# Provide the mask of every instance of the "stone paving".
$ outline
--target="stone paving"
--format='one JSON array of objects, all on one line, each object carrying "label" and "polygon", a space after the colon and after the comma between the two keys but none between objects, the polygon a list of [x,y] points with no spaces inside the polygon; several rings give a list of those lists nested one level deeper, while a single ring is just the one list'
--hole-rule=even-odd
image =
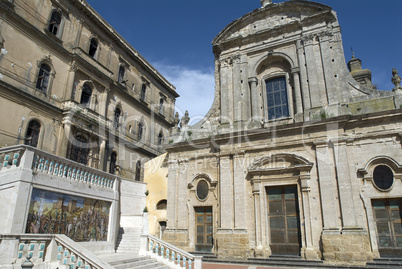
[{"label": "stone paving", "polygon": [[203,269],[284,269],[287,267],[280,267],[264,266],[246,265],[236,265],[232,264],[212,263],[207,263],[203,262]]}]

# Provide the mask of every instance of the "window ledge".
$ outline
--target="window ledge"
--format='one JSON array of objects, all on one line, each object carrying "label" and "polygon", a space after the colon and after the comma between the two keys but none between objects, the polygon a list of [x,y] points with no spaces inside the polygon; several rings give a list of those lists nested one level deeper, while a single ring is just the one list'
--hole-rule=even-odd
[{"label": "window ledge", "polygon": [[46,28],[44,28],[44,33],[50,38],[61,45],[62,43],[63,45],[63,41],[57,36],[53,34]]}]

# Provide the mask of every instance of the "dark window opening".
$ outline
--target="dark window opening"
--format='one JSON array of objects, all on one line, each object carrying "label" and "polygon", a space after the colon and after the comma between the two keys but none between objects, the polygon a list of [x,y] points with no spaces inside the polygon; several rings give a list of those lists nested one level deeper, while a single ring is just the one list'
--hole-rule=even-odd
[{"label": "dark window opening", "polygon": [[110,168],[109,170],[110,174],[115,174],[116,172],[116,168],[117,156],[116,152],[114,152],[111,154],[110,163]]},{"label": "dark window opening", "polygon": [[120,119],[121,111],[118,107],[117,109],[116,107],[114,115],[114,120],[113,125],[116,130],[118,128],[120,124]]},{"label": "dark window opening", "polygon": [[49,32],[50,32],[54,35],[57,35],[59,31],[61,22],[61,17],[62,19],[61,13],[55,10],[54,12],[53,10],[51,17],[48,28]]},{"label": "dark window opening", "polygon": [[145,101],[146,95],[146,86],[147,88],[146,84],[142,84],[141,93],[140,99],[143,101]]},{"label": "dark window opening", "polygon": [[135,177],[135,181],[141,181],[141,161],[137,161],[136,166]]},{"label": "dark window opening", "polygon": [[25,141],[25,145],[34,146],[32,147],[37,147],[39,136],[41,126],[39,122],[35,120],[33,120],[29,122],[26,134]]},{"label": "dark window opening", "polygon": [[163,114],[164,110],[164,98],[162,98],[164,97],[160,98],[159,107],[159,113],[162,114]]},{"label": "dark window opening", "polygon": [[156,206],[156,209],[159,210],[166,210],[167,208],[167,200],[162,200],[158,202]]},{"label": "dark window opening", "polygon": [[287,117],[289,117],[288,98],[287,94],[286,81],[285,77],[280,77],[266,81],[267,105],[268,109],[268,118],[269,120]]},{"label": "dark window opening", "polygon": [[158,136],[157,146],[158,145],[162,145],[164,139],[163,132],[161,131]]},{"label": "dark window opening", "polygon": [[92,38],[90,41],[89,54],[91,57],[95,57],[96,52],[98,48],[98,41],[97,43],[96,39]]},{"label": "dark window opening", "polygon": [[48,87],[49,83],[50,75],[51,68],[46,64],[41,64],[38,76],[36,87],[39,90],[45,93],[47,92]]},{"label": "dark window opening", "polygon": [[394,180],[394,176],[392,171],[388,166],[382,165],[380,165],[374,168],[373,176],[374,182],[377,187],[382,190],[388,190],[393,184]]},{"label": "dark window opening", "polygon": [[73,142],[70,146],[69,159],[85,165],[89,164],[88,163],[89,155],[90,150],[88,146],[88,141],[85,137],[81,135],[78,135],[74,137],[74,141]]},{"label": "dark window opening", "polygon": [[84,84],[82,92],[81,99],[80,103],[86,106],[89,106],[92,93],[92,90],[90,86],[86,84]]},{"label": "dark window opening", "polygon": [[124,78],[125,74],[125,70],[124,66],[120,65],[119,69],[118,80],[119,83],[125,83]]},{"label": "dark window opening", "polygon": [[142,138],[143,134],[143,128],[144,130],[143,124],[141,121],[138,125],[138,129],[137,138],[139,142]]}]

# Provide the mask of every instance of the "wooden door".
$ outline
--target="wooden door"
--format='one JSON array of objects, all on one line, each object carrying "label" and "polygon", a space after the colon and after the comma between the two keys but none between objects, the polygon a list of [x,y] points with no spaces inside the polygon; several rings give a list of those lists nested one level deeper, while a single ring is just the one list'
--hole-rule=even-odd
[{"label": "wooden door", "polygon": [[213,245],[213,226],[212,207],[195,207],[196,238],[196,245],[195,250],[198,252],[211,252]]},{"label": "wooden door", "polygon": [[402,214],[401,207],[402,199],[392,199],[390,200],[374,200],[372,201],[374,217],[375,219],[377,231],[377,237],[379,250],[381,257],[402,257]]},{"label": "wooden door", "polygon": [[300,227],[298,203],[297,186],[282,186],[280,187],[271,187],[267,188],[268,200],[268,213],[270,237],[270,244],[272,255],[300,255],[301,243],[301,234]]}]

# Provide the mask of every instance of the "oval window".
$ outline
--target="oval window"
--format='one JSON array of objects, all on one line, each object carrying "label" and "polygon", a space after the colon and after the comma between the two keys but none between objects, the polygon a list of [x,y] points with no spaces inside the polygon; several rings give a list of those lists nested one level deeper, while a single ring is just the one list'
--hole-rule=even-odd
[{"label": "oval window", "polygon": [[393,184],[394,178],[392,170],[387,166],[383,165],[380,165],[374,168],[373,177],[374,183],[378,188],[382,190],[386,190],[390,189]]},{"label": "oval window", "polygon": [[203,200],[205,200],[207,198],[209,190],[209,186],[207,182],[204,180],[200,180],[197,186],[197,195],[198,199]]}]

